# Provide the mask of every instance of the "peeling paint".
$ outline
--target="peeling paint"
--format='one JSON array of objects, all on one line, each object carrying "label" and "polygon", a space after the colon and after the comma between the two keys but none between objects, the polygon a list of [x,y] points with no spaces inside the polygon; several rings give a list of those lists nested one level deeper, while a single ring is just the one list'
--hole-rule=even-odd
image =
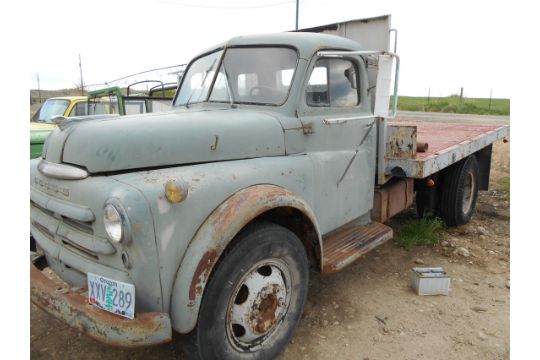
[{"label": "peeling paint", "polygon": [[196,296],[201,296],[206,282],[209,276],[210,271],[217,260],[218,256],[217,251],[213,250],[208,250],[203,256],[199,263],[193,276],[193,280],[189,290],[189,299],[194,300]]},{"label": "peeling paint", "polygon": [[[174,310],[183,311],[182,317],[186,316],[186,312],[197,313],[200,305],[204,290],[212,271],[222,252],[237,233],[256,217],[272,209],[284,207],[294,208],[304,214],[315,228],[313,234],[317,239],[305,239],[308,244],[313,244],[317,246],[316,253],[322,256],[322,250],[318,233],[318,226],[312,211],[297,195],[285,189],[272,185],[256,185],[240,191],[235,194],[217,208],[212,213],[198,231],[186,252],[185,259],[178,271],[178,277],[174,287],[171,302],[180,304],[178,308],[173,308],[172,318],[181,316]],[[192,324],[184,324],[189,328]]]}]

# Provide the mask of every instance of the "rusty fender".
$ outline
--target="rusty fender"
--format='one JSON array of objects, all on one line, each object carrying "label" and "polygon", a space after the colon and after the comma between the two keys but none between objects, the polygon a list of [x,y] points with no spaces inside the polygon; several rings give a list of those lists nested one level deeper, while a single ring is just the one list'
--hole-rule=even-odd
[{"label": "rusty fender", "polygon": [[296,194],[278,186],[270,185],[255,185],[239,191],[230,197],[214,210],[199,229],[187,249],[178,271],[173,287],[171,299],[171,319],[173,328],[180,333],[189,333],[196,325],[200,305],[205,287],[213,268],[223,251],[232,239],[250,222],[258,216],[271,209],[282,207],[291,207],[300,211],[310,219],[317,233],[319,247],[321,247],[320,235],[315,216],[308,204]]},{"label": "rusty fender", "polygon": [[36,305],[53,316],[65,322],[80,331],[99,341],[110,345],[129,348],[157,345],[171,341],[172,337],[172,330],[169,317],[165,314],[155,312],[143,313],[138,313],[133,320],[118,316],[100,309],[89,304],[86,297],[82,295],[81,291],[73,292],[59,286],[43,274],[31,262],[30,266],[31,282],[31,301]]}]

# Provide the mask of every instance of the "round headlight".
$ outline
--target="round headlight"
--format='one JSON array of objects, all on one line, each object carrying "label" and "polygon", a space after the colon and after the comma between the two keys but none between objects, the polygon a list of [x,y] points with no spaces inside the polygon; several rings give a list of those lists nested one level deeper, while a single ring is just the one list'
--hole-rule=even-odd
[{"label": "round headlight", "polygon": [[123,233],[123,229],[122,218],[119,212],[116,207],[111,204],[107,204],[104,209],[104,225],[107,233],[111,240],[119,243],[122,239]]}]

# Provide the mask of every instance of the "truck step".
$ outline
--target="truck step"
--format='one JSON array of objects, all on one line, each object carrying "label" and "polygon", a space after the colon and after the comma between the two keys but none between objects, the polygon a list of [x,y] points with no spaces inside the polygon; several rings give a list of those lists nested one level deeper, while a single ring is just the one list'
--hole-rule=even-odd
[{"label": "truck step", "polygon": [[323,238],[323,250],[322,273],[332,273],[341,271],[353,263],[370,250],[380,245],[389,240],[393,237],[393,231],[390,227],[378,222],[373,222],[368,225],[348,227],[344,229],[333,232]]}]

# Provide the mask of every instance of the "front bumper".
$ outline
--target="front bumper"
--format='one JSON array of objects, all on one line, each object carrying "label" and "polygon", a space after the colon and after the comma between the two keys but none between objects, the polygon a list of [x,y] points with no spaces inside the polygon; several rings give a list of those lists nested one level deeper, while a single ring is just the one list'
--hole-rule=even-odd
[{"label": "front bumper", "polygon": [[138,313],[133,320],[120,317],[102,310],[89,304],[86,297],[82,295],[82,291],[72,291],[66,288],[60,287],[53,281],[49,279],[37,269],[31,262],[30,266],[31,284],[31,302],[55,317],[61,320],[98,341],[111,345],[130,348],[157,345],[171,341],[172,337],[172,329],[169,316],[163,313],[154,312]]}]

